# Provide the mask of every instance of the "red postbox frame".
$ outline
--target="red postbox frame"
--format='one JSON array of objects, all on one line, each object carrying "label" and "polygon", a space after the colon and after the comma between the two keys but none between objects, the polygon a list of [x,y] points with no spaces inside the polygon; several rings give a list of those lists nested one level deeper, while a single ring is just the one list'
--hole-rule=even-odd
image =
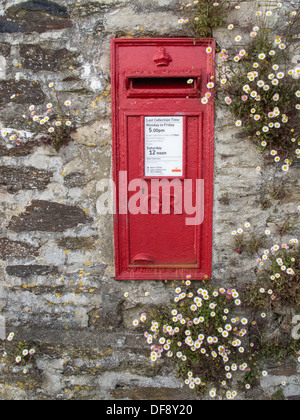
[{"label": "red postbox frame", "polygon": [[[197,238],[201,237],[201,243],[195,243],[198,254],[202,246],[201,257],[197,264],[180,265],[171,267],[166,264],[150,267],[139,264],[133,266],[130,264],[129,237],[128,226],[129,220],[128,215],[119,214],[119,171],[126,171],[128,167],[128,147],[125,132],[125,120],[121,131],[119,125],[120,101],[118,97],[118,92],[120,88],[120,77],[117,60],[118,48],[128,46],[140,45],[160,47],[177,46],[181,48],[192,45],[204,48],[211,47],[213,52],[207,57],[205,80],[202,80],[202,87],[209,82],[214,75],[215,51],[215,39],[205,39],[197,40],[188,38],[128,39],[112,39],[111,44],[112,94],[113,178],[116,188],[116,193],[114,223],[115,260],[115,279],[120,280],[166,280],[185,279],[189,273],[194,280],[206,280],[211,278],[212,268],[212,243],[213,221],[213,188],[214,166],[214,107],[212,103],[203,106],[207,107],[206,112],[201,115],[201,130],[203,130],[203,143],[200,151],[201,155],[202,174],[205,180],[205,222],[197,228]],[[164,66],[156,71],[150,72],[146,69],[143,75],[139,72],[123,72],[124,87],[127,91],[127,97],[144,98],[147,93],[137,89],[133,93],[130,84],[130,79],[136,76],[147,77],[164,74],[177,77],[188,75],[195,78],[201,77],[198,69],[183,70],[182,72],[168,72]],[[166,92],[153,92],[149,89],[148,94],[153,97],[163,98],[174,97],[174,93],[166,94]],[[139,113],[130,110],[125,114],[135,116],[153,116],[162,114],[153,112]],[[193,112],[170,112],[166,110],[164,116],[172,115],[181,116],[193,115]],[[190,98],[196,98],[195,85],[190,90]],[[178,97],[184,97],[183,92],[179,92]],[[186,139],[184,139],[184,149],[186,146]],[[200,115],[198,110],[194,115]]]}]

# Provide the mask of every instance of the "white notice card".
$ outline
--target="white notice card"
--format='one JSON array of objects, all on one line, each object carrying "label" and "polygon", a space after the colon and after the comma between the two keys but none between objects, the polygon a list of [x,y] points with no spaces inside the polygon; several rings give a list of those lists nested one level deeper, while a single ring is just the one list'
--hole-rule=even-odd
[{"label": "white notice card", "polygon": [[160,116],[158,117],[145,117],[145,177],[183,177],[183,116],[173,116],[169,117]]}]

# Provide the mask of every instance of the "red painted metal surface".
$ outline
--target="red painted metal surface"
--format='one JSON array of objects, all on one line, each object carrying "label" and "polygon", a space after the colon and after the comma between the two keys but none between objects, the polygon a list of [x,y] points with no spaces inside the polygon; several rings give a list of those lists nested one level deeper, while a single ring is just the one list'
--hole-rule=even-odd
[{"label": "red painted metal surface", "polygon": [[[214,73],[214,59],[215,43],[213,39],[199,40],[184,38],[170,38],[166,39],[112,39],[112,114],[113,136],[113,175],[116,188],[116,212],[114,220],[116,280],[162,280],[185,279],[188,274],[197,281],[211,277],[213,205],[214,107],[212,103],[204,105],[200,99],[207,91],[207,85]],[[171,175],[147,176],[145,159],[146,123],[150,117],[157,118],[175,117],[179,120],[176,127],[183,123],[182,133],[178,130],[177,138],[182,138],[182,169],[175,165]],[[172,188],[170,196],[170,214],[165,214],[161,201],[161,190],[155,195],[152,190],[151,181],[156,180],[177,180],[183,188],[187,179],[196,183],[197,179],[204,179],[204,221],[199,225],[186,225],[187,216],[185,209],[175,212],[178,198]],[[138,191],[133,188],[128,192],[128,185],[135,179],[143,180],[147,183],[148,191],[140,190],[140,212],[136,215],[128,210],[128,203]],[[209,54],[206,51],[207,47],[212,47],[213,52]],[[156,211],[150,215],[151,203]],[[194,185],[192,193],[195,202],[196,194]]]}]

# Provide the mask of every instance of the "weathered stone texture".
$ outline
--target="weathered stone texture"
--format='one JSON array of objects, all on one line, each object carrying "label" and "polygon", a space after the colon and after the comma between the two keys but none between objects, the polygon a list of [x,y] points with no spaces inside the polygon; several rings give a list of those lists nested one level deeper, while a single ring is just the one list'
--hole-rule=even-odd
[{"label": "weathered stone texture", "polygon": [[25,278],[25,279],[31,276],[44,276],[57,273],[57,268],[55,267],[46,266],[32,265],[19,265],[17,266],[7,266],[6,269],[7,274],[14,277],[18,277]]},{"label": "weathered stone texture", "polygon": [[71,173],[65,176],[64,181],[65,186],[68,188],[80,188],[84,186],[87,182],[85,177],[82,173],[78,172],[73,172],[75,173]]},{"label": "weathered stone texture", "polygon": [[13,241],[7,238],[0,238],[0,259],[13,258],[20,258],[28,256],[37,256],[39,252],[39,248],[31,245],[25,242],[15,241]]},{"label": "weathered stone texture", "polygon": [[0,186],[6,187],[8,191],[12,192],[16,192],[22,190],[44,190],[49,183],[52,176],[52,173],[31,167],[22,168],[8,167],[0,167]]},{"label": "weathered stone texture", "polygon": [[5,56],[3,57],[7,57],[9,56],[11,51],[11,47],[9,43],[1,42],[0,45],[0,55]]},{"label": "weathered stone texture", "polygon": [[4,106],[4,104],[9,103],[11,99],[10,98],[15,94],[15,103],[20,104],[26,104],[31,103],[40,104],[44,102],[45,97],[42,91],[38,82],[32,82],[25,80],[19,81],[11,80],[3,81],[3,79],[0,83],[0,107]]},{"label": "weathered stone texture", "polygon": [[80,224],[88,223],[90,220],[82,209],[74,206],[65,205],[44,201],[34,200],[31,205],[27,207],[25,212],[19,216],[14,217],[9,224],[9,229],[15,232],[33,231],[54,232],[61,232],[76,227]]},{"label": "weathered stone texture", "polygon": [[60,5],[54,2],[46,0],[34,0],[18,4],[7,9],[4,17],[0,17],[0,33],[12,33],[25,32],[23,33],[37,32],[41,33],[49,31],[59,30],[72,27],[72,23],[69,17],[66,7]]},{"label": "weathered stone texture", "polygon": [[15,148],[8,149],[5,145],[0,145],[0,158],[4,156],[17,157],[29,155],[31,154],[33,149],[38,145],[35,141],[29,141],[26,143],[22,144]]},{"label": "weathered stone texture", "polygon": [[54,50],[43,48],[38,45],[27,44],[20,46],[20,56],[22,60],[22,64],[24,69],[29,69],[35,72],[43,71],[50,71],[54,72],[59,70],[64,67],[68,67],[74,64],[76,61],[74,56],[75,54],[67,50],[66,48]]},{"label": "weathered stone texture", "polygon": [[58,244],[58,246],[64,249],[75,250],[83,250],[94,249],[96,246],[97,237],[88,237],[90,238],[82,237],[67,237],[59,240],[57,244]]},{"label": "weathered stone texture", "polygon": [[58,16],[56,17],[66,18],[69,16],[66,7],[58,4],[58,3],[47,0],[33,0],[29,1],[23,2],[7,9],[7,16],[10,18],[23,16],[27,11],[43,12],[52,16]]}]

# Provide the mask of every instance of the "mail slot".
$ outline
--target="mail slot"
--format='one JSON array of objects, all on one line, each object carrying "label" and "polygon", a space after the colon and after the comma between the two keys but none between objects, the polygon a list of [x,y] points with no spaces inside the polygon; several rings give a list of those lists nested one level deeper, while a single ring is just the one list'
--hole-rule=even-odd
[{"label": "mail slot", "polygon": [[184,75],[172,74],[165,72],[158,76],[148,74],[144,72],[142,74],[136,75],[127,75],[126,79],[127,97],[143,97],[147,96],[156,97],[177,97],[196,96],[199,94],[200,86],[200,74],[196,75],[195,72],[188,72],[189,74]]},{"label": "mail slot", "polygon": [[185,279],[188,274],[196,281],[211,278],[212,250],[213,164],[214,140],[214,109],[213,102],[200,101],[208,91],[208,83],[214,79],[214,57],[215,45],[213,39],[198,40],[186,38],[155,39],[112,39],[112,116],[113,138],[113,174],[115,189],[115,205],[114,228],[116,280],[168,280]]}]

